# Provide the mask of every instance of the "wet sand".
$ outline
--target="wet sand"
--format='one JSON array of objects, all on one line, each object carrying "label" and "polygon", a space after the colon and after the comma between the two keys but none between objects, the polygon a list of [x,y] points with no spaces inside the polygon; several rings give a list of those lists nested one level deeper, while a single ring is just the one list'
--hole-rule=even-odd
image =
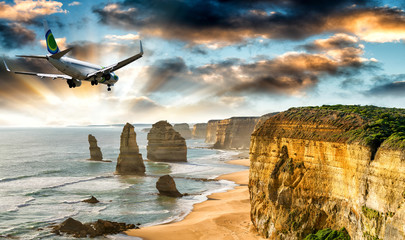
[{"label": "wet sand", "polygon": [[[192,212],[184,219],[178,222],[142,228],[134,230],[130,230],[125,233],[131,236],[141,237],[146,240],[176,240],[180,239],[185,240],[209,239],[222,240],[244,240],[263,239],[252,229],[250,219],[250,207],[248,187],[249,170],[242,171],[229,174],[221,175],[216,179],[223,179],[233,181],[241,185],[232,190],[221,193],[216,193],[209,195],[207,201],[194,205]],[[249,159],[241,159],[237,160],[228,161],[229,164],[235,164],[249,166]]]}]

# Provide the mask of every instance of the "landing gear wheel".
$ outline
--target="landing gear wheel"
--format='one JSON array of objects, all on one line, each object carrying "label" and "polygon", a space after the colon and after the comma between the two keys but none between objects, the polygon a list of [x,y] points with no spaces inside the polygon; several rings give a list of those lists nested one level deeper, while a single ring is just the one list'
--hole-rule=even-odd
[{"label": "landing gear wheel", "polygon": [[93,86],[95,85],[95,84],[93,80],[91,82],[92,87]]},{"label": "landing gear wheel", "polygon": [[97,85],[98,85],[98,81],[96,80],[94,80],[94,84]]},{"label": "landing gear wheel", "polygon": [[108,86],[107,91],[111,91],[111,85],[110,84],[106,85]]},{"label": "landing gear wheel", "polygon": [[108,88],[107,91],[111,91],[111,88]]}]

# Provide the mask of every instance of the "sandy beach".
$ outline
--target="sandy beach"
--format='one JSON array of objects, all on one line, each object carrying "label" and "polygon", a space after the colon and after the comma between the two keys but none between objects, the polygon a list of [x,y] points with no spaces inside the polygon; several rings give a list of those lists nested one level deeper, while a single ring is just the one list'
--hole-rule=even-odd
[{"label": "sandy beach", "polygon": [[[257,239],[263,239],[251,228],[250,217],[250,208],[248,186],[249,169],[243,171],[222,175],[216,179],[224,179],[236,182],[241,185],[232,190],[226,192],[213,194],[208,196],[209,200],[195,205],[193,210],[186,218],[179,222],[162,225],[147,227],[139,229],[127,231],[126,233],[131,236],[141,237],[146,240],[159,240],[163,239],[168,240],[176,240],[181,239],[188,240],[207,239],[226,240],[231,239],[233,240],[238,239],[242,240]],[[243,159],[230,161],[227,163],[249,166],[249,159]]]}]

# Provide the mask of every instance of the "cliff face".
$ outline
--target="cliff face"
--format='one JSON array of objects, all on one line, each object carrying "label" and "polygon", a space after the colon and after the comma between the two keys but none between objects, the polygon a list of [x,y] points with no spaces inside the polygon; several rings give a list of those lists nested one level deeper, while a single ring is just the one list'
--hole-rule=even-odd
[{"label": "cliff face", "polygon": [[207,132],[207,123],[198,123],[193,126],[192,137],[196,139],[205,139]]},{"label": "cliff face", "polygon": [[180,124],[174,124],[173,129],[174,127],[174,130],[178,132],[184,139],[190,139],[192,134],[191,131],[191,130],[188,124],[186,123],[182,123]]},{"label": "cliff face", "polygon": [[206,143],[210,143],[214,144],[216,141],[216,137],[217,127],[220,120],[209,120],[207,124],[207,130],[205,140]]},{"label": "cliff face", "polygon": [[187,161],[187,148],[185,140],[178,132],[173,129],[172,125],[165,121],[160,121],[154,124],[149,132],[147,137],[148,141],[147,152],[147,159],[155,161],[183,162]]},{"label": "cliff face", "polygon": [[251,204],[251,217],[253,224],[261,235],[273,239],[301,239],[316,230],[327,228],[338,229],[345,227],[353,239],[405,239],[405,149],[388,147],[384,143],[378,148],[364,144],[359,141],[352,141],[349,132],[364,129],[368,126],[363,118],[355,114],[344,114],[332,111],[325,115],[308,111],[298,118],[290,118],[291,114],[298,114],[289,110],[269,119],[252,134],[250,150],[251,158],[249,185]]},{"label": "cliff face", "polygon": [[127,123],[124,127],[120,139],[120,153],[117,160],[116,170],[116,174],[145,174],[145,167],[143,161],[142,156],[139,152],[139,149],[136,140],[136,134],[134,128],[131,124]]},{"label": "cliff face", "polygon": [[232,118],[219,121],[218,123],[216,137],[216,141],[213,148],[222,149],[248,149],[250,144],[250,138],[252,133],[259,118],[257,117],[232,117]]},{"label": "cliff face", "polygon": [[93,135],[89,134],[88,137],[89,147],[90,155],[90,159],[88,160],[102,161],[102,153],[100,149],[97,145],[97,141],[95,137]]}]

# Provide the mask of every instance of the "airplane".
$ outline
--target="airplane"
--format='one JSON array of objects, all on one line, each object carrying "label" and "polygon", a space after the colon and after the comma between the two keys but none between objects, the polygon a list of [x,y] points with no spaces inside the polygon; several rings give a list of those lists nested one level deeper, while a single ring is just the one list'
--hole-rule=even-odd
[{"label": "airplane", "polygon": [[64,56],[73,49],[71,48],[61,51],[60,51],[53,35],[46,21],[44,21],[45,35],[47,49],[50,54],[44,55],[18,55],[15,57],[47,59],[56,69],[65,74],[57,74],[39,73],[31,72],[11,71],[7,65],[4,59],[3,60],[5,67],[8,72],[13,72],[16,74],[33,75],[41,78],[64,79],[66,80],[69,88],[81,87],[82,81],[90,81],[92,86],[97,85],[99,83],[107,85],[107,90],[111,92],[111,88],[120,78],[113,72],[142,57],[143,53],[142,43],[140,40],[140,53],[119,62],[106,67],[104,67],[75,59]]}]

